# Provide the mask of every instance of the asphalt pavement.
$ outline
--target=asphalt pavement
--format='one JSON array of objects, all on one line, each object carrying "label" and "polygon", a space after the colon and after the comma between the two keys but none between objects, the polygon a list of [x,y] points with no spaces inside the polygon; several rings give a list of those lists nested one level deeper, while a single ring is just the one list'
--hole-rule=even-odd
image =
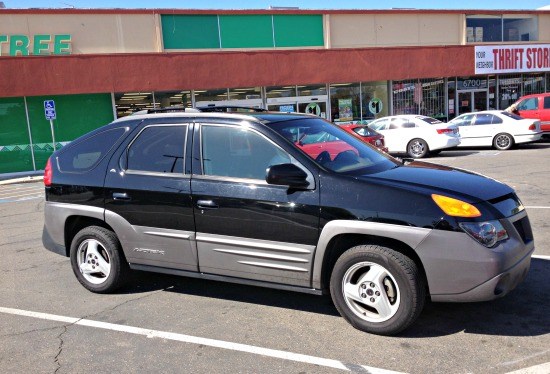
[{"label": "asphalt pavement", "polygon": [[428,303],[416,324],[397,337],[383,337],[364,333],[354,329],[339,316],[329,297],[308,295],[290,292],[165,275],[135,272],[129,285],[116,294],[98,295],[86,291],[74,277],[68,259],[45,250],[41,242],[44,203],[42,182],[2,184],[0,191],[0,371],[7,373],[163,372],[168,373],[323,373],[349,371],[363,373],[405,372],[410,373],[550,373],[550,171],[550,142],[545,141],[505,152],[472,149],[444,152],[428,161],[467,169],[487,175],[513,186],[527,209],[535,235],[536,250],[527,279],[515,290],[504,298],[490,302],[464,304]]}]

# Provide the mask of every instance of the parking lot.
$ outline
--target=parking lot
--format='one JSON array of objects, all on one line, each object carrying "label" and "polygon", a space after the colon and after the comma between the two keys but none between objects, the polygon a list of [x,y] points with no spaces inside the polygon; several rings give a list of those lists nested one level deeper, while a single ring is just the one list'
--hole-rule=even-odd
[{"label": "parking lot", "polygon": [[339,316],[330,298],[205,280],[136,272],[131,283],[115,295],[99,295],[90,293],[79,284],[72,272],[69,260],[44,249],[41,240],[43,220],[43,188],[41,183],[0,185],[0,372],[63,373],[86,372],[166,372],[319,373],[349,371],[363,373],[407,372],[412,373],[550,373],[550,141],[546,140],[506,152],[472,149],[443,152],[427,161],[475,171],[499,180],[515,188],[527,210],[534,230],[536,250],[528,277],[518,288],[504,298],[490,302],[466,304],[436,303],[427,305],[417,322],[408,330],[396,337],[384,337],[363,333],[354,329]]}]

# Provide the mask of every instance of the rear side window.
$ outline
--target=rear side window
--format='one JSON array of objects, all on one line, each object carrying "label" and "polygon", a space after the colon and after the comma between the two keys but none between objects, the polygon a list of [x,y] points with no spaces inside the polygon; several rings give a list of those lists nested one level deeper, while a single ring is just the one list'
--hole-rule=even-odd
[{"label": "rear side window", "polygon": [[498,117],[491,114],[477,114],[475,120],[474,125],[485,125],[503,123],[502,119],[498,118]]},{"label": "rear side window", "polygon": [[544,109],[550,109],[550,96],[546,96],[548,97],[544,97]]},{"label": "rear side window", "polygon": [[61,172],[71,173],[82,173],[90,170],[96,166],[109,151],[125,132],[127,128],[116,128],[99,133],[93,136],[68,146],[62,150],[57,158],[58,165]]},{"label": "rear side window", "polygon": [[428,123],[429,124],[439,124],[443,123],[443,122],[437,119],[429,117],[421,116],[416,117],[416,118]]},{"label": "rear side window", "polygon": [[169,125],[165,126],[152,126],[144,128],[128,148],[127,157],[127,169],[132,171],[169,174],[176,173],[183,174],[184,170],[184,148],[187,129],[186,125]]}]

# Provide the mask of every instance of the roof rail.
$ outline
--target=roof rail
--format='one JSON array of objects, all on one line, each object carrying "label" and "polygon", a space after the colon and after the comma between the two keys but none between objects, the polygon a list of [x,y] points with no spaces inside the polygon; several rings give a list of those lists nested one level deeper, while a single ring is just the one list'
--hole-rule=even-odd
[{"label": "roof rail", "polygon": [[159,108],[147,109],[147,114],[157,113],[178,112],[183,112],[196,113],[201,111],[194,108],[192,108],[181,106],[171,106],[169,107]]},{"label": "roof rail", "polygon": [[213,105],[205,106],[195,108],[202,112],[265,112],[268,110],[261,108],[256,107],[238,106],[230,106],[222,105],[218,106]]}]

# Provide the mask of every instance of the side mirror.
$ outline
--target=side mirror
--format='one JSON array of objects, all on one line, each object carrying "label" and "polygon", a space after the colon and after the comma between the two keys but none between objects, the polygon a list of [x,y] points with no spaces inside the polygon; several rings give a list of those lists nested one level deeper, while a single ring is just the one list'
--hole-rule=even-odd
[{"label": "side mirror", "polygon": [[297,166],[290,163],[274,165],[267,168],[266,173],[266,180],[268,184],[289,186],[291,188],[305,188],[309,186],[309,182],[307,180],[307,173]]}]

